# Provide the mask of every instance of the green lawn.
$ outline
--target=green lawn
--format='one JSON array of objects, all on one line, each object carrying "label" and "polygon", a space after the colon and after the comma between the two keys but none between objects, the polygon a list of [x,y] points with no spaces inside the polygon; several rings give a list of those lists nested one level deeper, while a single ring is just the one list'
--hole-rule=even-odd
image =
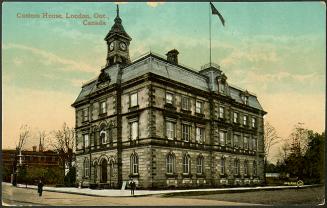
[{"label": "green lawn", "polygon": [[222,201],[241,202],[258,204],[275,205],[287,205],[285,204],[294,205],[317,205],[323,202],[325,194],[325,187],[324,186],[320,187],[309,188],[297,189],[276,190],[272,191],[257,191],[253,192],[233,193],[229,193],[215,194],[195,196],[176,196],[174,197],[182,198],[205,199]]}]

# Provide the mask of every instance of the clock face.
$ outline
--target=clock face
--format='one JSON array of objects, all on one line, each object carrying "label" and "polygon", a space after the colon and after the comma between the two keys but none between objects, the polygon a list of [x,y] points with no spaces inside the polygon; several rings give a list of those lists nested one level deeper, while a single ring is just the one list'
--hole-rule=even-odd
[{"label": "clock face", "polygon": [[120,49],[122,50],[126,50],[126,44],[122,42],[120,44]]},{"label": "clock face", "polygon": [[109,46],[109,49],[112,50],[114,49],[114,42],[111,42]]}]

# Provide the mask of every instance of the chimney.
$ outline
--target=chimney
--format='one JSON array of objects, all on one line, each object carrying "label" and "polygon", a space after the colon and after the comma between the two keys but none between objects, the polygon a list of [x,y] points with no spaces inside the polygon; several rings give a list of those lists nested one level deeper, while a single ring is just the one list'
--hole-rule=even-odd
[{"label": "chimney", "polygon": [[33,147],[33,152],[36,152],[37,146],[33,146],[32,149]]},{"label": "chimney", "polygon": [[173,64],[178,64],[178,56],[179,52],[175,49],[168,51],[166,55],[167,55],[167,61]]}]

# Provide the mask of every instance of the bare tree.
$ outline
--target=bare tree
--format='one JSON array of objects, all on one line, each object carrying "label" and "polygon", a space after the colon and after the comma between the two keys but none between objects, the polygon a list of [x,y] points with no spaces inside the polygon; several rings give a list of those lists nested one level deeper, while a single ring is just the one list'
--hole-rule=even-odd
[{"label": "bare tree", "polygon": [[74,155],[73,156],[73,151],[75,147],[75,139],[74,128],[69,128],[66,123],[64,123],[62,129],[57,130],[53,132],[53,137],[50,146],[57,152],[63,169],[63,173],[65,174],[65,170],[66,168],[71,169],[73,165]]},{"label": "bare tree", "polygon": [[264,148],[265,156],[265,160],[266,162],[269,155],[271,148],[275,145],[280,141],[280,137],[277,134],[276,130],[270,123],[266,121],[264,124],[264,141],[265,143]]}]

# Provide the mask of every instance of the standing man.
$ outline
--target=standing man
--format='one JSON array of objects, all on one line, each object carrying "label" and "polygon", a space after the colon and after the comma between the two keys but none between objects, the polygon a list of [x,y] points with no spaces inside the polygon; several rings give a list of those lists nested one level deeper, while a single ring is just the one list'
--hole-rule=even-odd
[{"label": "standing man", "polygon": [[131,188],[131,195],[134,196],[134,191],[136,187],[136,183],[134,181],[132,177],[129,184]]},{"label": "standing man", "polygon": [[39,196],[42,196],[43,187],[44,185],[41,179],[40,179],[38,183],[38,190]]}]

